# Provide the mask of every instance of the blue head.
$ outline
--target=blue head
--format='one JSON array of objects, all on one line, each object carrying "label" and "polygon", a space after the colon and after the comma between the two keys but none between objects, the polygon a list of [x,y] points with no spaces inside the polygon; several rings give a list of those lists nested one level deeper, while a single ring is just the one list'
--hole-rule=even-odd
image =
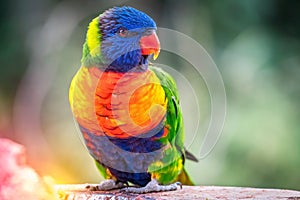
[{"label": "blue head", "polygon": [[101,64],[102,68],[104,65],[106,71],[126,72],[130,70],[142,70],[147,68],[148,60],[149,56],[154,54],[155,58],[158,55],[160,48],[159,42],[156,33],[156,24],[149,16],[142,12],[133,8],[124,6],[125,7],[115,7],[106,11],[90,23],[87,35],[87,40],[84,46],[85,50],[84,49],[83,62],[85,65],[94,64]]}]

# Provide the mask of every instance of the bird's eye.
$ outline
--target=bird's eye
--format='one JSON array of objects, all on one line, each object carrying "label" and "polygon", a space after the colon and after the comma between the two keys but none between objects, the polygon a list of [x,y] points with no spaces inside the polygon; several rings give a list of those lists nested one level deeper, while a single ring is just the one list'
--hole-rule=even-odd
[{"label": "bird's eye", "polygon": [[118,31],[118,35],[122,37],[127,37],[128,35],[128,30],[124,28],[120,28]]}]

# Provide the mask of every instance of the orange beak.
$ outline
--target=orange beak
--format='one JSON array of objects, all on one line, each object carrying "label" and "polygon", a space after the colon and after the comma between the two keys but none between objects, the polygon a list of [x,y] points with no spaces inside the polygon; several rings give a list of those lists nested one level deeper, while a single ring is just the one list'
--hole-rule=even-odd
[{"label": "orange beak", "polygon": [[151,35],[143,36],[140,41],[140,43],[142,55],[152,55],[153,53],[153,59],[156,60],[160,52],[160,43],[157,35],[154,31]]}]

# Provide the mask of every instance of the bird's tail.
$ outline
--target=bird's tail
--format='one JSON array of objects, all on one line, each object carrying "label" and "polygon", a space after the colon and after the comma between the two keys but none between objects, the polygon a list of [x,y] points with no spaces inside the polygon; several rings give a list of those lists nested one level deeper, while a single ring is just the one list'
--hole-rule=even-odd
[{"label": "bird's tail", "polygon": [[194,184],[184,168],[183,168],[182,172],[179,174],[176,181],[178,181],[182,183],[184,185],[194,185]]}]

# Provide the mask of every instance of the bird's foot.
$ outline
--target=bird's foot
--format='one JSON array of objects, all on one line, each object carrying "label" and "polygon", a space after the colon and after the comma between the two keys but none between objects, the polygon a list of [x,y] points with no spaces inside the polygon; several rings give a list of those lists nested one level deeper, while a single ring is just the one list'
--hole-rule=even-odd
[{"label": "bird's foot", "polygon": [[105,180],[99,183],[98,185],[94,186],[90,185],[86,186],[86,190],[87,189],[91,191],[106,191],[110,190],[123,188],[127,186],[128,186],[128,184],[121,182],[116,181],[112,179],[107,179],[109,180]]},{"label": "bird's foot", "polygon": [[121,189],[121,191],[131,193],[135,193],[139,194],[146,193],[155,192],[172,191],[176,190],[180,187],[182,190],[182,184],[179,182],[174,183],[169,185],[159,185],[156,179],[154,179],[150,181],[146,186],[138,188],[136,187],[128,187]]}]

